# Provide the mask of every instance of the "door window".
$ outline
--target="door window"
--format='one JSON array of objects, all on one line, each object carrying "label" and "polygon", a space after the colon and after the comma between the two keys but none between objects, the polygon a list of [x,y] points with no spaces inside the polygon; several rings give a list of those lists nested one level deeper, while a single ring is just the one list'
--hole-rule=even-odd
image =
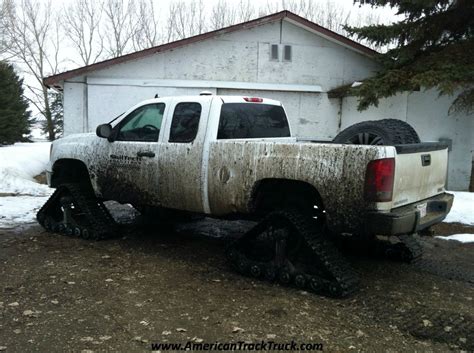
[{"label": "door window", "polygon": [[200,103],[194,102],[186,102],[184,103],[180,103],[176,105],[172,120],[169,142],[182,142],[180,143],[192,142],[195,138],[197,134],[202,108]]},{"label": "door window", "polygon": [[159,134],[161,127],[165,107],[165,103],[159,103],[155,104],[151,104],[139,107],[127,116],[120,125],[116,140],[123,141],[136,141],[157,142],[158,140]]}]

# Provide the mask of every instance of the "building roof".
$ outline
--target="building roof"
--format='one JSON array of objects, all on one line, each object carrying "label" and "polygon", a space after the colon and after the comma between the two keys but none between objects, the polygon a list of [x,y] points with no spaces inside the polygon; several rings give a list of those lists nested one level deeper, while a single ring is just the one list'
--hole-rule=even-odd
[{"label": "building roof", "polygon": [[44,78],[43,82],[48,88],[53,86],[58,88],[61,82],[74,77],[84,75],[90,72],[107,68],[113,65],[119,64],[138,59],[158,53],[171,50],[219,36],[225,34],[252,28],[277,21],[286,20],[292,23],[340,44],[367,56],[374,56],[376,52],[368,47],[308,20],[289,11],[286,10],[249,21],[183,39],[121,56],[106,60],[82,67]]}]

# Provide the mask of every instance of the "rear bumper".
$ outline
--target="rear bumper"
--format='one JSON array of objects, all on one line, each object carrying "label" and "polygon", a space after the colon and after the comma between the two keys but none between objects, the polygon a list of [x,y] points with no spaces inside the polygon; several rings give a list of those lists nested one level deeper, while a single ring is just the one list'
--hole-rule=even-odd
[{"label": "rear bumper", "polygon": [[[452,194],[445,193],[423,200],[413,204],[394,209],[387,213],[373,212],[369,212],[365,218],[365,232],[370,234],[383,235],[397,235],[414,233],[442,221],[447,215],[451,209],[454,197]],[[420,218],[420,212],[417,206],[421,205],[426,203],[426,215]]]}]

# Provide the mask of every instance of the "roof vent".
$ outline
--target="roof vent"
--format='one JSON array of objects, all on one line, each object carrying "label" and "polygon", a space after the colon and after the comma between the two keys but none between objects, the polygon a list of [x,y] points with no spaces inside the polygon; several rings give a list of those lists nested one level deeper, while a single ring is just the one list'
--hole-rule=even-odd
[{"label": "roof vent", "polygon": [[203,96],[209,96],[213,95],[213,93],[209,91],[203,91],[198,95]]}]

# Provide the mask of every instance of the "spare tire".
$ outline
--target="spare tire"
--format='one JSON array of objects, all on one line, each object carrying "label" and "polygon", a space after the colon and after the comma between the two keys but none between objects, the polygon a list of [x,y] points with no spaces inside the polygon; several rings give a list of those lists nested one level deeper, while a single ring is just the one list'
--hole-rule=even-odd
[{"label": "spare tire", "polygon": [[349,144],[376,145],[395,145],[420,143],[420,139],[417,133],[411,125],[404,121],[396,119],[382,119],[384,120],[366,121],[352,125],[341,132],[333,139],[333,142]]}]

